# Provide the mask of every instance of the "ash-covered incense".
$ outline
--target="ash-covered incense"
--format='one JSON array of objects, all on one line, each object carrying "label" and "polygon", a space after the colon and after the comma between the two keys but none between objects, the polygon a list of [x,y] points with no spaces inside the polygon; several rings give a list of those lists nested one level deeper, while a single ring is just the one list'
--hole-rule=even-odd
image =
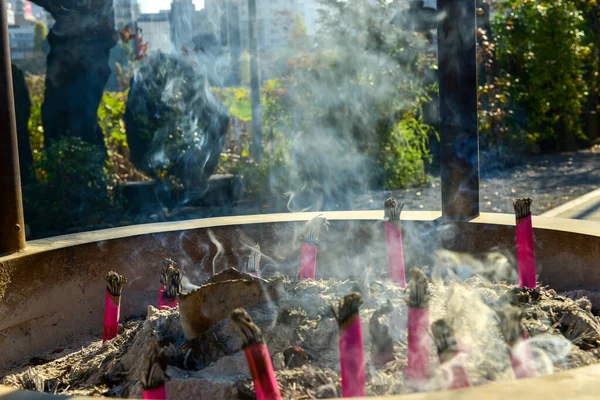
[{"label": "ash-covered incense", "polygon": [[265,344],[261,330],[255,325],[250,316],[244,309],[238,308],[231,313],[230,318],[237,329],[242,339],[242,347],[244,351],[249,369],[255,386],[256,396],[257,400],[277,400],[281,399],[280,389],[276,379],[275,374],[268,350]]},{"label": "ash-covered incense", "polygon": [[516,232],[518,268],[520,286],[525,288],[534,289],[536,286],[536,270],[534,248],[534,241],[531,210],[532,199],[527,198],[518,199],[513,202],[516,220]]},{"label": "ash-covered incense", "polygon": [[532,378],[538,376],[538,373],[532,349],[529,342],[525,340],[526,334],[522,324],[522,313],[518,308],[508,305],[506,305],[497,312],[499,320],[499,328],[509,348],[511,362],[516,379]]},{"label": "ash-covered incense", "polygon": [[398,203],[394,198],[388,198],[384,204],[384,216],[386,220],[384,224],[386,247],[388,266],[388,276],[390,280],[399,284],[402,288],[406,287],[406,279],[404,259],[403,248],[403,243],[400,220],[401,212],[404,206],[402,203]]},{"label": "ash-covered incense", "polygon": [[151,391],[163,387],[169,378],[166,372],[169,358],[165,351],[155,342],[149,343],[145,354],[144,361],[140,383],[144,391]]},{"label": "ash-covered incense", "polygon": [[432,336],[436,345],[439,359],[445,376],[448,381],[448,389],[457,389],[471,386],[466,368],[463,362],[464,360],[459,355],[459,350],[454,330],[445,319],[441,319],[434,322],[431,327]]},{"label": "ash-covered incense", "polygon": [[316,246],[319,244],[319,236],[324,227],[327,230],[329,226],[329,223],[325,217],[320,215],[308,221],[305,227],[305,231],[302,236],[303,242]]},{"label": "ash-covered incense", "polygon": [[113,271],[109,271],[105,278],[107,282],[107,289],[105,297],[104,331],[103,336],[103,342],[111,340],[117,336],[118,332],[118,327],[120,315],[120,301],[123,289],[127,281],[127,278]]},{"label": "ash-covered incense", "polygon": [[256,243],[256,246],[252,248],[248,260],[246,270],[249,274],[256,276],[260,276],[260,263],[262,255],[260,245]]},{"label": "ash-covered incense", "polygon": [[343,397],[361,397],[366,395],[366,383],[364,359],[362,331],[359,312],[359,309],[362,304],[362,299],[360,293],[352,293],[338,300],[337,307],[332,305],[331,310],[338,324],[340,332],[340,363],[342,379],[342,389]]},{"label": "ash-covered incense", "polygon": [[372,342],[371,355],[371,362],[376,367],[382,367],[395,359],[394,356],[393,339],[389,332],[389,327],[381,321],[384,317],[392,313],[394,307],[389,299],[383,306],[373,313],[369,323],[369,331]]},{"label": "ash-covered incense", "polygon": [[165,288],[169,279],[168,277],[170,272],[177,266],[176,262],[169,258],[164,259],[164,266],[162,270],[161,270],[159,274],[160,282],[162,288]]},{"label": "ash-covered incense", "polygon": [[410,272],[411,280],[408,285],[408,343],[408,365],[406,373],[407,379],[413,387],[419,390],[429,378],[430,371],[429,358],[430,353],[429,322],[429,307],[428,280],[425,274],[419,269],[413,268]]},{"label": "ash-covered incense", "polygon": [[164,293],[164,298],[174,300],[181,295],[182,289],[182,281],[183,275],[182,271],[177,268],[172,268],[167,275],[167,280]]},{"label": "ash-covered incense", "polygon": [[302,243],[300,271],[299,276],[300,279],[316,279],[316,274],[317,248],[319,241],[319,236],[323,228],[328,229],[329,224],[326,218],[322,216],[317,216],[306,223],[305,232],[302,236],[303,243]]},{"label": "ash-covered incense", "polygon": [[120,298],[122,294],[124,287],[128,280],[125,276],[121,275],[113,271],[109,271],[104,279],[107,281],[107,291],[111,297],[115,304],[120,304]]}]

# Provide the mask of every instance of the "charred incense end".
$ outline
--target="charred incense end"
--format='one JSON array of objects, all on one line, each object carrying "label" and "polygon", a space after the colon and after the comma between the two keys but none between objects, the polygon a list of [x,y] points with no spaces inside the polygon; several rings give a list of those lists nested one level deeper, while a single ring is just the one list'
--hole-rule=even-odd
[{"label": "charred incense end", "polygon": [[182,289],[182,281],[183,273],[178,268],[172,267],[168,272],[165,286],[164,297],[170,299],[175,299],[181,295]]},{"label": "charred incense end", "polygon": [[152,390],[163,386],[169,378],[166,372],[169,357],[159,345],[157,342],[151,342],[146,350],[140,383],[144,390]]},{"label": "charred incense end", "polygon": [[519,221],[531,215],[531,210],[532,198],[523,198],[521,199],[517,199],[513,201],[513,204],[517,221]]},{"label": "charred incense end", "polygon": [[162,270],[159,274],[161,286],[166,287],[168,283],[169,279],[168,278],[170,272],[174,269],[177,264],[172,259],[168,258],[164,260],[164,266]]},{"label": "charred incense end", "polygon": [[408,285],[408,290],[409,294],[407,304],[412,308],[423,308],[427,307],[429,301],[428,288],[428,280],[424,272],[417,268],[412,268],[410,272],[411,279]]},{"label": "charred incense end", "polygon": [[318,245],[319,241],[319,236],[322,228],[328,229],[329,223],[325,217],[320,215],[307,222],[305,232],[302,236],[303,241],[313,245]]},{"label": "charred incense end", "polygon": [[372,347],[371,352],[374,365],[381,365],[394,359],[393,350],[393,340],[389,332],[389,328],[379,320],[382,316],[389,315],[393,310],[393,306],[389,299],[383,306],[374,312],[369,322],[369,331],[372,342]]},{"label": "charred incense end", "polygon": [[338,300],[337,307],[337,311],[335,303],[331,305],[331,309],[334,316],[338,323],[340,330],[344,330],[356,320],[359,316],[359,309],[362,304],[362,299],[360,293],[351,293],[343,298]]},{"label": "charred incense end", "polygon": [[118,301],[122,293],[124,286],[128,281],[126,277],[115,272],[110,270],[106,276],[107,286],[107,290],[110,295],[117,305]]},{"label": "charred incense end", "polygon": [[523,337],[524,329],[521,321],[522,317],[521,312],[517,307],[509,306],[505,306],[497,312],[499,323],[499,328],[507,344],[512,347],[515,344]]},{"label": "charred incense end", "polygon": [[255,247],[251,249],[251,253],[248,260],[247,267],[247,272],[250,273],[254,274],[258,274],[260,269],[260,265],[261,255],[262,257],[261,249],[259,244],[255,244],[257,245]]},{"label": "charred incense end", "polygon": [[245,349],[256,344],[264,344],[264,339],[262,333],[259,327],[255,325],[247,312],[241,308],[237,308],[230,315],[231,320],[239,331],[243,343],[242,348]]},{"label": "charred incense end", "polygon": [[434,341],[437,349],[439,358],[443,364],[453,358],[458,352],[458,347],[454,331],[445,319],[441,319],[434,322],[431,327],[432,335]]},{"label": "charred incense end", "polygon": [[399,203],[393,198],[388,198],[384,203],[384,218],[390,222],[395,221],[400,221],[401,213],[404,207],[404,203]]}]

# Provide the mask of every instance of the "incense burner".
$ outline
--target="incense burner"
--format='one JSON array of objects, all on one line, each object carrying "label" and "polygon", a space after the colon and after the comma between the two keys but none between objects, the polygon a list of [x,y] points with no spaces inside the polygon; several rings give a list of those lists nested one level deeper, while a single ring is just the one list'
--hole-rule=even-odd
[{"label": "incense burner", "polygon": [[[127,276],[129,280],[121,300],[122,318],[142,315],[155,303],[160,284],[158,275],[165,257],[172,257],[188,275],[192,269],[200,280],[228,267],[246,265],[248,238],[260,243],[263,253],[272,255],[283,273],[293,274],[299,266],[290,266],[293,258],[298,258],[301,240],[298,236],[299,229],[317,213],[229,217],[127,227],[59,237],[31,242],[25,251],[0,258],[0,344],[4,350],[1,367],[3,373],[16,362],[56,348],[66,341],[101,331],[104,306],[105,276],[111,270]],[[600,252],[600,225],[589,222],[533,217],[535,248],[540,282],[558,291],[587,291],[595,309],[600,309],[600,304],[594,297],[594,292],[600,288],[600,275],[596,273],[597,256]],[[515,253],[514,219],[512,215],[485,214],[469,222],[445,222],[439,213],[404,211],[402,227],[407,265],[431,265],[434,250],[445,249],[477,257],[496,249]],[[330,222],[328,234],[322,236],[319,245],[319,264],[342,264],[346,266],[330,272],[341,279],[359,275],[363,265],[385,262],[382,211],[364,212],[333,212],[323,214]],[[599,383],[589,384],[593,377],[600,375],[600,366],[561,373],[560,378],[569,377],[555,393],[581,393],[584,384],[588,390],[596,390]],[[511,381],[501,389],[496,385],[473,388],[473,395],[488,396],[488,391],[499,391],[505,394],[522,387],[523,382]],[[528,392],[543,392],[552,386],[553,376],[540,378],[528,387]],[[434,395],[430,393],[425,396],[445,398],[444,392]],[[267,263],[264,268],[273,268]]]}]

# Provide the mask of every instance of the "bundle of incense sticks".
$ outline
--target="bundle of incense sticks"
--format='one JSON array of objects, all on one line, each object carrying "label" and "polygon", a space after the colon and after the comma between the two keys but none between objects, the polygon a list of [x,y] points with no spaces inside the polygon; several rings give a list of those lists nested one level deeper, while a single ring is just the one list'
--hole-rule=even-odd
[{"label": "bundle of incense sticks", "polygon": [[409,294],[408,299],[408,356],[407,379],[411,384],[419,386],[429,379],[430,342],[430,338],[428,330],[429,326],[429,306],[428,283],[427,276],[420,270],[415,268],[410,271],[411,280],[408,285]]},{"label": "bundle of incense sticks", "polygon": [[163,270],[159,273],[160,283],[159,295],[158,302],[159,310],[163,305],[163,295],[166,288],[169,277],[169,273],[175,268],[176,264],[172,259],[168,258],[164,260],[164,266]]},{"label": "bundle of incense sticks", "polygon": [[182,287],[182,281],[183,273],[178,268],[172,267],[167,271],[166,282],[166,286],[159,299],[159,310],[166,307],[170,308],[174,308],[178,306],[177,299],[181,295]]},{"label": "bundle of incense sticks", "polygon": [[242,339],[242,345],[250,372],[254,383],[257,400],[281,400],[280,390],[275,375],[268,349],[264,342],[264,339],[261,331],[253,322],[251,318],[244,309],[236,309],[231,313],[230,318],[238,330]]},{"label": "bundle of incense sticks", "polygon": [[249,257],[246,269],[248,273],[257,277],[260,277],[260,262],[262,254],[261,253],[260,245],[256,243],[256,246],[251,249],[251,253]]},{"label": "bundle of incense sticks", "polygon": [[317,216],[308,222],[306,226],[306,233],[302,236],[303,242],[301,256],[300,279],[310,279],[314,280],[316,275],[316,268],[317,248],[319,241],[320,232],[323,227],[328,228],[329,224],[326,218],[322,216]]},{"label": "bundle of incense sticks", "polygon": [[401,229],[401,224],[400,220],[401,212],[404,206],[402,203],[397,203],[395,199],[389,198],[384,202],[385,232],[385,236],[388,264],[388,275],[390,280],[399,284],[402,288],[406,288],[406,280],[403,249],[403,243]]},{"label": "bundle of incense sticks", "polygon": [[340,331],[340,362],[342,378],[342,391],[343,397],[364,397],[366,393],[365,387],[366,379],[364,361],[362,332],[359,311],[362,300],[359,293],[352,293],[338,300],[337,309],[333,304],[331,309],[338,323]]},{"label": "bundle of incense sticks", "polygon": [[127,278],[115,272],[111,271],[106,275],[107,289],[105,297],[105,309],[104,322],[103,343],[116,337],[118,333],[118,328],[120,313],[120,303],[122,291],[124,286],[127,281]]},{"label": "bundle of incense sticks", "polygon": [[369,322],[369,331],[372,343],[371,350],[371,361],[374,366],[378,368],[382,367],[395,359],[393,351],[393,340],[390,334],[387,326],[380,322],[380,318],[391,313],[393,311],[393,307],[389,299],[382,307],[374,312]]},{"label": "bundle of incense sticks", "polygon": [[526,198],[524,199],[518,199],[513,202],[516,219],[516,230],[517,252],[519,278],[520,286],[524,288],[534,289],[536,286],[536,271],[534,249],[534,238],[533,234],[531,209],[532,199]]},{"label": "bundle of incense sticks", "polygon": [[143,399],[162,400],[167,400],[165,383],[169,378],[166,373],[168,357],[160,347],[158,343],[150,342],[148,346],[144,359],[144,363],[140,383],[143,390]]},{"label": "bundle of incense sticks", "polygon": [[521,321],[522,318],[520,310],[516,307],[510,306],[504,306],[498,313],[500,330],[509,348],[512,367],[516,378],[520,379],[537,377],[538,373],[534,358],[532,349],[529,342],[524,340],[527,336]]},{"label": "bundle of incense sticks", "polygon": [[445,320],[441,319],[433,323],[431,329],[433,338],[436,345],[441,365],[444,370],[444,374],[449,383],[447,388],[452,389],[471,387],[468,374],[462,358],[460,355],[454,331],[450,325]]}]

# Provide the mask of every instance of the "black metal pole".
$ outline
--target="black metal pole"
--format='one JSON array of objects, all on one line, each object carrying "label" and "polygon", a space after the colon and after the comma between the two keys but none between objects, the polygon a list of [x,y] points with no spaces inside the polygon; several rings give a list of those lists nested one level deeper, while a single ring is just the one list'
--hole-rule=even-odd
[{"label": "black metal pole", "polygon": [[8,32],[6,0],[0,0],[0,254],[12,253],[24,249],[26,245],[19,164],[18,153],[16,123],[12,79],[10,51]]},{"label": "black metal pole", "polygon": [[258,64],[258,46],[256,28],[256,0],[248,0],[249,16],[249,41],[251,60],[251,92],[252,114],[252,126],[253,132],[252,148],[251,150],[253,159],[258,162],[261,161],[263,152],[262,143],[261,111],[260,82]]},{"label": "black metal pole", "polygon": [[479,198],[479,153],[477,109],[477,71],[476,48],[476,15],[475,0],[437,0],[437,7],[441,19],[438,23],[438,56],[441,154],[442,210],[444,218],[451,220],[467,220],[477,217],[480,211]]}]

